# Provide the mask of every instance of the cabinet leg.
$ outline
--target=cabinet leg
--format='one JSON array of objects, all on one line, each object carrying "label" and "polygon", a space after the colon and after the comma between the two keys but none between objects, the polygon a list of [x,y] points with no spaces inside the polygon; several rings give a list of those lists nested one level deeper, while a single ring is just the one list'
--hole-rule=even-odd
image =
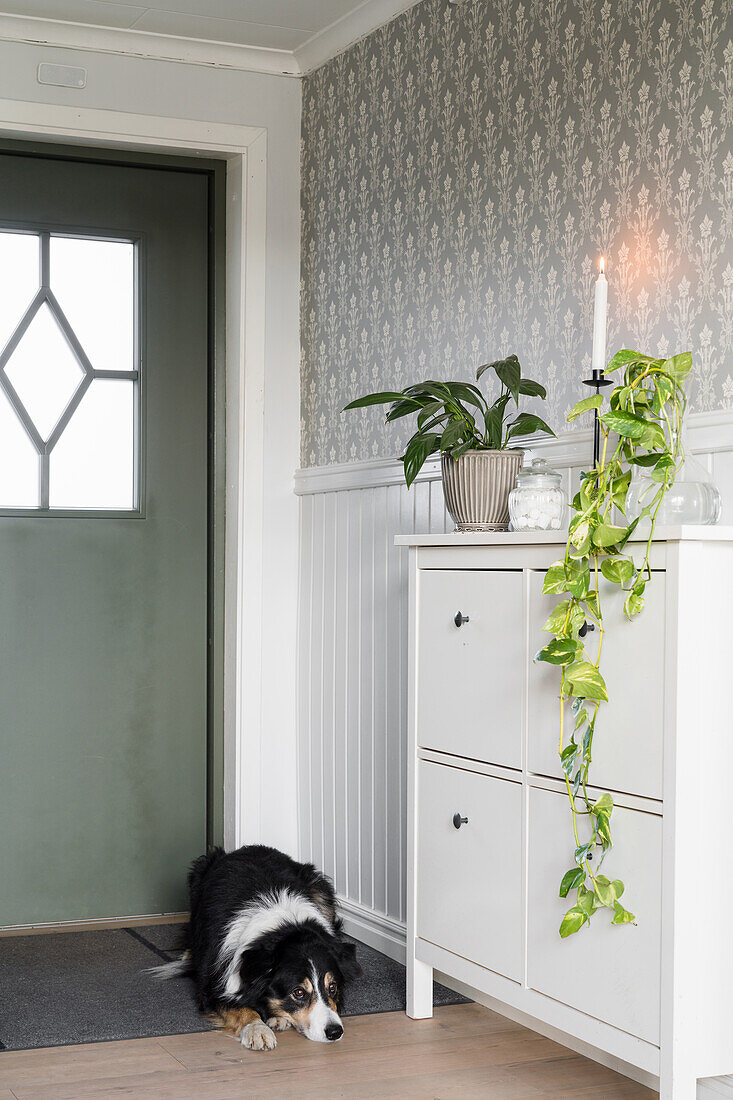
[{"label": "cabinet leg", "polygon": [[660,1079],[660,1100],[696,1100],[697,1094],[697,1081],[696,1077],[680,1073],[667,1072],[663,1070]]},{"label": "cabinet leg", "polygon": [[432,1017],[433,1013],[433,968],[429,965],[416,959],[411,955],[407,961],[407,1004],[406,1011],[408,1016],[414,1019],[420,1019]]}]

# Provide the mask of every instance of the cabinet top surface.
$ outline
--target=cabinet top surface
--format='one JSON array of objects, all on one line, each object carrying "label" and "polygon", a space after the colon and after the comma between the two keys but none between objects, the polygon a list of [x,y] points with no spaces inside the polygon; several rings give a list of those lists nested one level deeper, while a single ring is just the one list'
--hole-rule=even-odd
[{"label": "cabinet top surface", "polygon": [[[418,547],[446,547],[475,546],[498,547],[537,545],[565,545],[568,531],[532,531],[528,532],[457,532],[446,534],[427,534],[399,535],[395,537],[395,545]],[[707,526],[685,525],[670,527],[658,527],[654,534],[653,542],[733,542],[733,526]],[[643,534],[633,536],[630,542],[644,542],[648,536]]]}]

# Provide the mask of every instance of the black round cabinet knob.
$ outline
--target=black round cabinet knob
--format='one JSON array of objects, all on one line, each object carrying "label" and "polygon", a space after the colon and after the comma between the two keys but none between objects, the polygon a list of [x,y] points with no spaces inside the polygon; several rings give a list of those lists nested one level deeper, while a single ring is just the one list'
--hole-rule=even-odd
[{"label": "black round cabinet knob", "polygon": [[461,611],[458,611],[455,616],[454,619],[455,626],[459,628],[465,623],[469,623],[469,616],[464,616]]},{"label": "black round cabinet knob", "polygon": [[468,823],[468,817],[462,817],[458,811],[453,816],[452,820],[453,824],[456,829],[460,829],[461,825]]}]

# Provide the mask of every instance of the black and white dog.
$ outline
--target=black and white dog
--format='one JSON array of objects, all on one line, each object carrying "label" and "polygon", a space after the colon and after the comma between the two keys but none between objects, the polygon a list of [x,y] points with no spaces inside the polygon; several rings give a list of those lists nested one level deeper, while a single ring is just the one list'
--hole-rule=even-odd
[{"label": "black and white dog", "polygon": [[276,1046],[275,1031],[293,1028],[310,1039],[323,1042],[339,1040],[344,1033],[340,1017],[345,985],[361,973],[354,946],[343,939],[332,883],[311,864],[301,864],[271,847],[247,846],[226,854],[220,847],[194,861],[189,873],[190,921],[186,931],[186,948],[181,958],[154,970],[159,977],[167,978],[187,974],[195,978],[199,1007],[211,1022],[238,1037],[247,1048],[268,1051]]}]

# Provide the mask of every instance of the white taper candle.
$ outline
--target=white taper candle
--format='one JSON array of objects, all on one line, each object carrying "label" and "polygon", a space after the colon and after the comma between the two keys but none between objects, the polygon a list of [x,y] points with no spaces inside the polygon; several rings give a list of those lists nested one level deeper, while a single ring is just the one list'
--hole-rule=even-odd
[{"label": "white taper candle", "polygon": [[600,272],[595,287],[595,296],[592,365],[593,370],[603,370],[606,365],[606,338],[607,316],[607,294],[608,286],[604,271],[604,257],[600,258]]}]

